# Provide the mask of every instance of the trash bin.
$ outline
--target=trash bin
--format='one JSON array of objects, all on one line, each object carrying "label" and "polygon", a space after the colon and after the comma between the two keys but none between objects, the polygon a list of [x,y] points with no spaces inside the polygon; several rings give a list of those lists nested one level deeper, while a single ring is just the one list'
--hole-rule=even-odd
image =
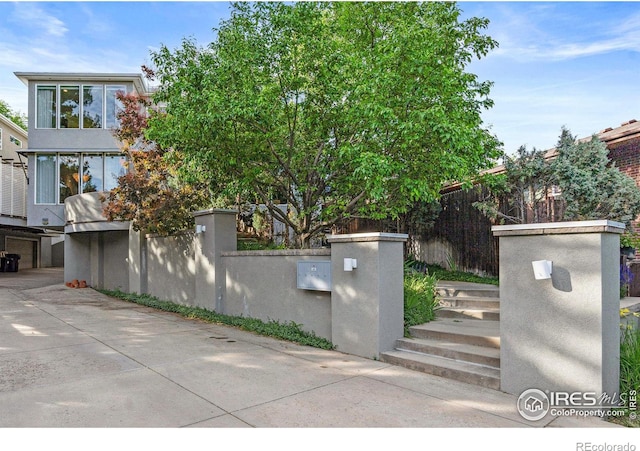
[{"label": "trash bin", "polygon": [[6,254],[5,257],[5,262],[4,266],[5,272],[18,272],[18,262],[20,258],[20,254]]}]

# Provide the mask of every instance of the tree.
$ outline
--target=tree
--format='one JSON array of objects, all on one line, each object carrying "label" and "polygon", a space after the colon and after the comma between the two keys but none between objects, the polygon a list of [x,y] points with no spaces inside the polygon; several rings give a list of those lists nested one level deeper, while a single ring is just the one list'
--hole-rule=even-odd
[{"label": "tree", "polygon": [[577,140],[567,129],[563,127],[557,144],[555,158],[546,158],[546,152],[536,151],[528,152],[522,146],[514,157],[505,157],[505,174],[486,178],[490,191],[488,198],[473,204],[491,218],[505,220],[512,223],[526,223],[548,221],[548,217],[539,214],[540,210],[539,206],[547,202],[552,188],[556,188],[559,198],[566,205],[559,220],[582,220],[605,219],[618,221],[629,225],[640,213],[640,189],[633,179],[619,171],[608,157],[608,151],[605,144],[594,135],[588,140]]},{"label": "tree", "polygon": [[594,135],[590,140],[578,141],[567,129],[563,128],[557,146],[558,156],[552,163],[553,168],[562,197],[566,202],[565,220],[572,220],[608,219],[618,221],[629,225],[640,213],[640,190],[633,179],[619,171],[609,159],[606,145]]},{"label": "tree", "polygon": [[0,100],[0,113],[9,119],[14,123],[23,129],[27,131],[27,117],[22,113],[18,111],[14,111],[5,100]]},{"label": "tree", "polygon": [[114,135],[121,143],[121,151],[127,155],[128,172],[118,179],[118,186],[104,196],[103,214],[109,221],[118,220],[131,221],[134,230],[167,235],[193,226],[194,222],[192,212],[205,203],[207,190],[197,185],[180,183],[176,175],[175,167],[180,164],[171,153],[159,147],[144,137],[144,132],[147,127],[147,118],[146,111],[150,104],[148,99],[134,94],[118,93],[117,97],[123,106],[118,115],[120,126],[114,130]]},{"label": "tree", "polygon": [[537,223],[548,218],[540,216],[540,206],[546,202],[550,190],[554,184],[555,176],[545,156],[546,152],[535,149],[528,151],[525,146],[521,146],[513,156],[505,155],[504,160],[505,173],[482,178],[481,183],[489,188],[487,197],[474,203],[475,207],[492,219],[498,219],[512,223]]},{"label": "tree", "polygon": [[[217,193],[248,189],[273,215],[293,229],[299,247],[308,247],[311,239],[338,221],[355,214],[375,219],[398,216],[417,202],[436,200],[445,181],[468,181],[497,157],[498,140],[483,127],[480,112],[493,104],[488,97],[491,84],[464,70],[469,62],[485,55],[498,44],[482,33],[489,21],[475,17],[460,23],[458,6],[449,2],[322,3],[272,3],[255,2],[234,4],[231,18],[221,24],[215,40],[204,49],[188,38],[174,52],[165,47],[151,55],[160,84],[155,100],[166,105],[166,113],[152,116],[147,136],[164,147],[174,149],[187,163],[179,174],[193,181],[189,168],[198,167],[197,181],[207,180]],[[288,203],[288,213],[277,209],[275,198]]]}]

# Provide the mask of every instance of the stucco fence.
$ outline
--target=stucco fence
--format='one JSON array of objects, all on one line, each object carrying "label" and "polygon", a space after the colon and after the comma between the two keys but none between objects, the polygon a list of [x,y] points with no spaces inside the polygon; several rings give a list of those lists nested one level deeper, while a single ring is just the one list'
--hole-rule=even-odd
[{"label": "stucco fence", "polygon": [[[338,350],[369,358],[378,358],[380,353],[393,349],[395,340],[403,336],[403,249],[407,235],[378,233],[338,235],[329,237],[330,248],[306,250],[259,251],[237,251],[236,212],[231,210],[209,210],[194,213],[197,230],[183,232],[169,237],[142,234],[131,229],[127,223],[108,223],[101,217],[100,198],[93,194],[68,198],[65,249],[65,280],[85,280],[94,288],[119,289],[126,292],[151,294],[161,299],[183,304],[203,307],[220,313],[283,322],[295,322],[305,330],[332,341]],[[355,267],[345,268],[345,259],[350,265]]]}]

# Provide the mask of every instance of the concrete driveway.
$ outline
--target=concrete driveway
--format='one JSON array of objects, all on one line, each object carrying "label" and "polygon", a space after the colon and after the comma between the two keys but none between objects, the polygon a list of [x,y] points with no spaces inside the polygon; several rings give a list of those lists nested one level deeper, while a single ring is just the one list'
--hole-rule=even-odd
[{"label": "concrete driveway", "polygon": [[521,418],[516,409],[515,396],[332,351],[325,351],[259,336],[232,328],[196,321],[110,298],[90,289],[74,289],[65,287],[61,268],[0,273],[0,427],[223,427],[392,427],[415,428],[448,427],[599,427],[612,425],[596,419],[547,418],[533,424]]}]

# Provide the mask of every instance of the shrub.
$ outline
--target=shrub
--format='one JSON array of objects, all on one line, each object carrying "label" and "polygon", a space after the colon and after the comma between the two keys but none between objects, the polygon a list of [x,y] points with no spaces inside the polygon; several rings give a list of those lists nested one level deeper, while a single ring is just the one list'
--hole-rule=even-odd
[{"label": "shrub", "polygon": [[435,276],[421,273],[405,266],[404,289],[404,320],[405,336],[409,336],[409,327],[416,325],[425,323],[435,319],[436,310],[440,307],[436,289],[437,280]]}]

